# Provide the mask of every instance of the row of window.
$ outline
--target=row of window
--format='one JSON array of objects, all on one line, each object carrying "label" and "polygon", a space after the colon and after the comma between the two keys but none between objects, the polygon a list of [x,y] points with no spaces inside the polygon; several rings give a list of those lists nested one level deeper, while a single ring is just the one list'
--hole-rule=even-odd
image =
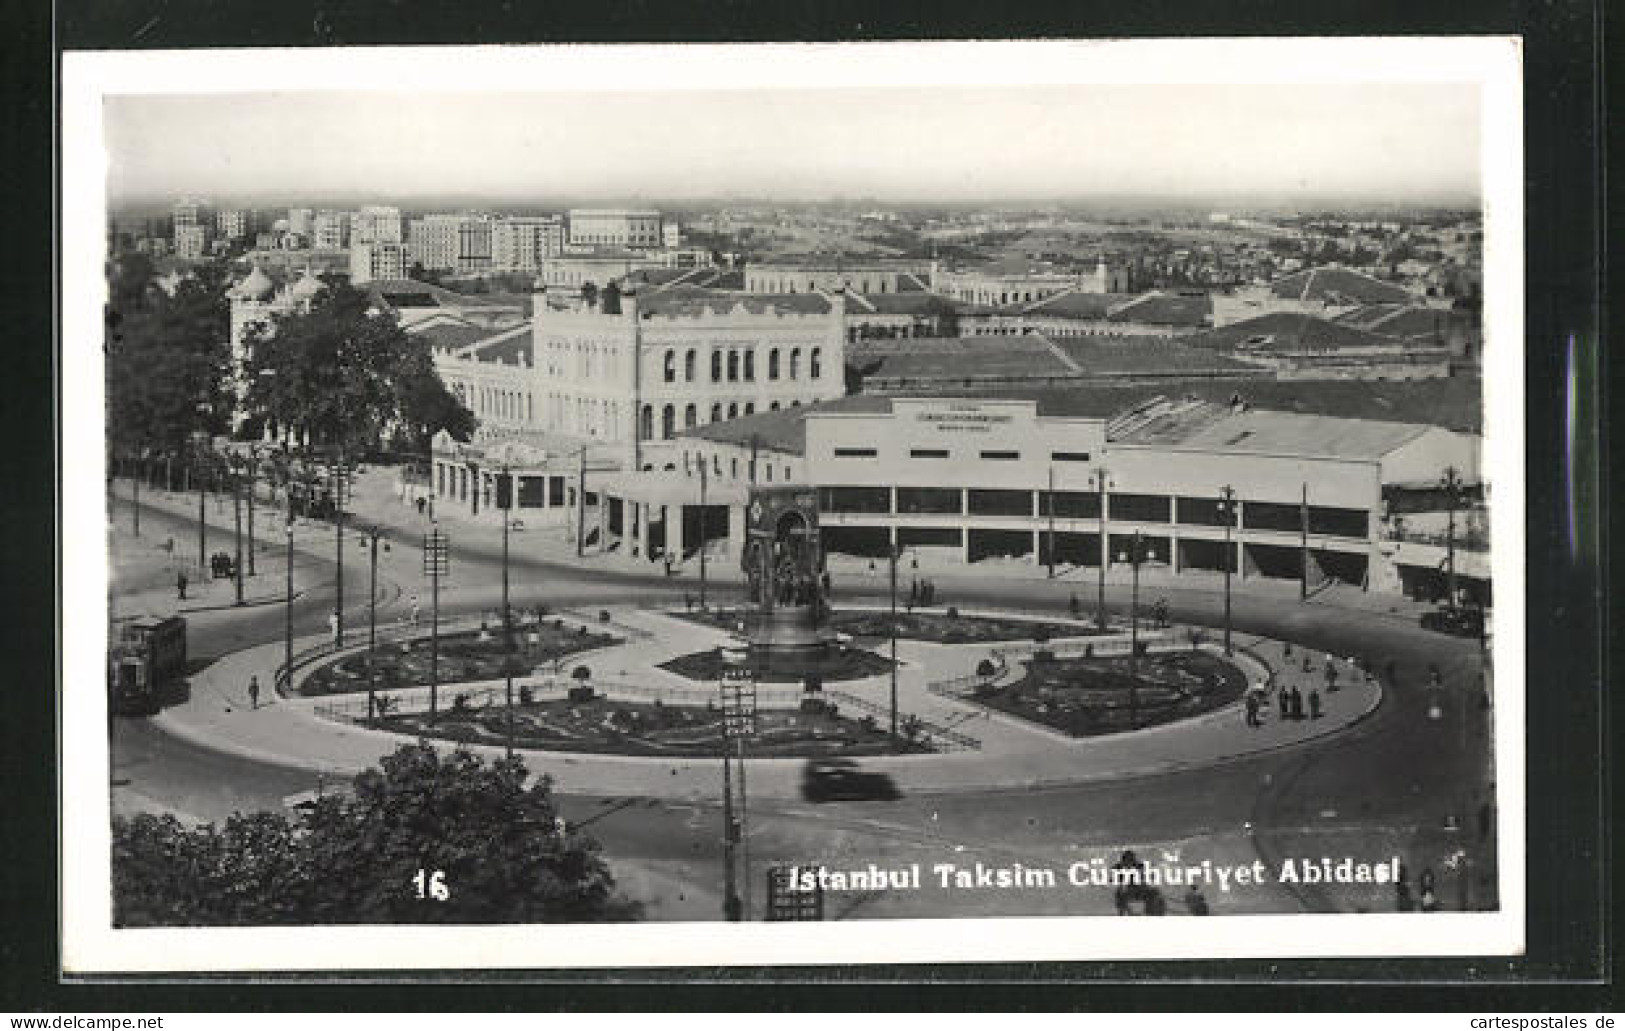
[{"label": "row of window", "polygon": [[[678,410],[676,404],[665,404],[660,410],[660,422],[658,439],[655,430],[656,409],[653,405],[645,404],[640,419],[640,439],[673,440],[678,430]],[[718,402],[711,405],[709,423],[721,422],[755,414],[757,410],[754,402],[732,402],[725,404]],[[699,425],[700,407],[691,403],[683,408],[681,430],[692,429]],[[770,403],[766,411],[780,411],[781,403],[776,400]],[[792,400],[789,407],[800,407],[800,400]]]},{"label": "row of window", "polygon": [[[792,467],[787,463],[777,467],[766,457],[758,457],[759,472],[764,483],[774,483],[776,467],[781,482],[789,483],[792,479]],[[704,454],[683,452],[683,470],[686,475],[697,475],[706,472],[707,464]],[[727,467],[729,478],[740,480],[742,468],[746,479],[750,478],[749,460],[742,461],[737,455],[729,459]],[[710,475],[723,476],[724,464],[720,453],[712,452],[709,467]]]},{"label": "row of window", "polygon": [[[715,349],[710,352],[710,382],[756,382],[756,353],[754,349]],[[774,347],[767,352],[767,380],[775,381],[785,378],[796,381],[802,378],[802,348],[796,347],[789,349],[786,369],[781,366],[781,349]],[[681,382],[694,382],[698,374],[698,350],[690,349],[682,354]],[[678,351],[669,348],[664,354],[663,377],[665,383],[679,382]],[[807,354],[808,378],[822,379],[822,348],[813,346]]]},{"label": "row of window", "polygon": [[[835,447],[832,452],[834,458],[871,459],[878,457],[878,449],[871,447]],[[1019,450],[980,450],[979,459],[986,461],[1020,461],[1022,456]],[[1088,463],[1091,459],[1089,452],[1053,451],[1050,456],[1051,462],[1064,463]],[[914,459],[947,459],[953,456],[950,449],[923,448],[912,448],[908,456]]]},{"label": "row of window", "polygon": [[[828,486],[819,489],[821,510],[842,514],[966,515],[1100,519],[1100,495],[1092,491],[1063,491],[913,487]],[[1226,505],[1220,499],[1120,493],[1108,494],[1107,518],[1131,522],[1157,522],[1199,526],[1225,526]],[[1299,505],[1249,501],[1239,506],[1242,529],[1298,532],[1304,529],[1305,514]],[[1369,536],[1369,511],[1311,505],[1307,511],[1307,531],[1314,534],[1358,538]]]}]

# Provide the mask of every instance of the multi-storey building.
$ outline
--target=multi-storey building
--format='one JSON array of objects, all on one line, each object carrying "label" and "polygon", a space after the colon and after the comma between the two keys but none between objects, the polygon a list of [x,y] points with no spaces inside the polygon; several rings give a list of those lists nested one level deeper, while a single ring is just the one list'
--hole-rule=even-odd
[{"label": "multi-storey building", "polygon": [[398,244],[403,243],[402,216],[399,208],[387,206],[366,206],[351,216],[350,241],[352,245],[357,244],[389,243]]},{"label": "multi-storey building", "polygon": [[462,246],[461,229],[465,217],[457,215],[435,214],[412,219],[409,225],[408,248],[412,260],[430,271],[453,271],[457,269]]},{"label": "multi-storey building", "polygon": [[1004,259],[969,268],[950,268],[933,261],[930,271],[930,290],[960,301],[994,306],[1034,302],[1062,292],[1106,293],[1126,291],[1128,287],[1126,270],[1111,270],[1102,257],[1092,272],[1084,273],[1073,272],[1047,261]]},{"label": "multi-storey building", "polygon": [[749,291],[781,292],[790,293],[826,290],[842,287],[863,295],[896,293],[902,290],[920,291],[926,287],[922,280],[929,275],[929,263],[904,261],[839,261],[827,259],[792,259],[786,258],[751,264],[745,271],[745,288]]},{"label": "multi-storey building", "polygon": [[572,209],[569,213],[569,241],[572,246],[615,247],[638,249],[656,249],[662,246],[661,213],[653,210],[619,209]]},{"label": "multi-storey building", "polygon": [[205,225],[195,223],[184,225],[177,224],[174,231],[174,253],[178,258],[201,258],[207,253],[209,241],[208,229]]},{"label": "multi-storey building", "polygon": [[398,242],[353,243],[351,250],[350,276],[352,285],[359,285],[378,280],[397,280],[404,279],[410,264],[405,245]]},{"label": "multi-storey building", "polygon": [[545,258],[562,253],[565,235],[563,223],[558,218],[518,216],[500,219],[491,225],[491,263],[493,270],[501,272],[537,272]]},{"label": "multi-storey building", "polygon": [[313,213],[311,209],[305,208],[289,209],[287,220],[288,221],[287,232],[305,237],[309,237],[312,231],[313,221]]},{"label": "multi-storey building", "polygon": [[348,219],[345,213],[331,210],[320,210],[313,216],[311,234],[313,248],[320,250],[340,250],[347,246]]},{"label": "multi-storey building", "polygon": [[486,217],[471,217],[463,220],[458,227],[458,250],[456,270],[461,273],[470,273],[490,270],[492,266],[492,222]]},{"label": "multi-storey building", "polygon": [[219,237],[228,241],[235,241],[249,235],[252,225],[251,212],[242,209],[226,208],[218,211],[216,218],[216,229]]},{"label": "multi-storey building", "polygon": [[[833,399],[844,392],[844,295],[751,295],[679,287],[624,295],[596,303],[543,291],[536,295],[530,335],[505,332],[457,346],[435,348],[436,367],[445,383],[481,418],[481,438],[523,434],[542,437],[565,449],[588,442],[615,456],[617,467],[628,471],[675,470],[678,434],[701,425]],[[485,507],[478,476],[469,495],[467,485],[449,494],[474,509]],[[443,484],[461,460],[436,453]]]}]

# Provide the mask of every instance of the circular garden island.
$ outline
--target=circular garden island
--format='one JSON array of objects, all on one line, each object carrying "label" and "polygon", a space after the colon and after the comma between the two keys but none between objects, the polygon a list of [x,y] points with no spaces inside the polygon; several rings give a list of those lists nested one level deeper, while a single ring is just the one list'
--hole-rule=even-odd
[{"label": "circular garden island", "polygon": [[[537,701],[526,692],[525,699],[516,699],[511,724],[513,745],[518,748],[655,757],[721,757],[724,746],[722,712],[716,707],[634,702],[604,697]],[[913,754],[932,750],[918,733],[894,740],[870,715],[852,720],[830,705],[817,712],[759,710],[748,750],[752,756],[781,758]],[[411,736],[499,746],[508,743],[510,723],[501,699],[482,706],[460,704],[455,702],[432,719],[425,712],[386,716],[374,722],[375,727]]]},{"label": "circular garden island", "polygon": [[[554,619],[514,628],[513,673],[523,676],[536,666],[561,660],[570,655],[621,643],[619,638],[582,627],[567,627],[562,620]],[[441,684],[497,679],[505,676],[505,650],[501,628],[441,634],[438,645],[438,679]],[[426,636],[398,642],[380,643],[372,654],[376,690],[381,692],[430,684],[431,642]],[[353,652],[318,668],[298,684],[297,693],[308,697],[363,692],[369,689],[368,651]]]},{"label": "circular garden island", "polygon": [[[1077,737],[1102,735],[1160,725],[1206,713],[1238,701],[1246,690],[1247,678],[1239,668],[1222,657],[1201,650],[1142,654],[1132,668],[1129,656],[1057,658],[1042,650],[1029,661],[1021,679],[1008,685],[977,684],[968,699],[1002,712],[1048,726]],[[984,666],[978,671],[991,680],[991,670]]]}]

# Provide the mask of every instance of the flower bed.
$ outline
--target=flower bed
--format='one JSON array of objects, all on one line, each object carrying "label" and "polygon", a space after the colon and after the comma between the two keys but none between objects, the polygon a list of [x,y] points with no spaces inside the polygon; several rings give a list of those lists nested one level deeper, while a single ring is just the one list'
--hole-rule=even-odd
[{"label": "flower bed", "polygon": [[[500,626],[483,633],[473,630],[439,637],[438,677],[441,685],[495,679],[504,676],[504,648]],[[533,667],[580,652],[620,643],[619,637],[572,627],[555,620],[544,620],[541,624],[514,629],[514,673],[528,673]],[[431,646],[428,636],[407,641],[379,644],[375,654],[376,687],[380,692],[430,684]],[[348,654],[317,669],[299,685],[299,694],[310,696],[365,692],[369,685],[366,651]]]},{"label": "flower bed", "polygon": [[978,688],[971,699],[1001,712],[1053,727],[1073,736],[1095,736],[1163,724],[1205,713],[1239,700],[1246,687],[1246,677],[1236,666],[1207,652],[1178,652],[1140,656],[1136,675],[1130,678],[1128,657],[1097,658],[1033,659],[1021,680],[1007,686]]},{"label": "flower bed", "polygon": [[[600,697],[589,701],[555,700],[513,707],[513,745],[520,748],[642,756],[702,757],[722,755],[722,719],[718,709],[623,702]],[[757,732],[747,745],[750,755],[762,757],[860,756],[927,752],[931,749],[913,742],[895,741],[871,718],[853,719],[840,715],[760,711],[757,717]],[[378,719],[376,727],[411,736],[492,745],[506,744],[508,729],[505,706],[497,705],[443,709],[433,721],[423,712]]]}]

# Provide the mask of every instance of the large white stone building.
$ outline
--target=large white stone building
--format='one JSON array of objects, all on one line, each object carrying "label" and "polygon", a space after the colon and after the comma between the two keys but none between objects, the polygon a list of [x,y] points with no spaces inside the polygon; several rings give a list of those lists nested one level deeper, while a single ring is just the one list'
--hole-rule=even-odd
[{"label": "large white stone building", "polygon": [[399,244],[403,242],[403,223],[400,209],[390,206],[368,206],[362,208],[351,217],[350,238],[351,245],[382,243]]},{"label": "large white stone building", "polygon": [[636,249],[657,249],[663,245],[662,217],[659,211],[635,209],[573,209],[568,212],[569,241],[572,246],[601,247],[616,247]]},{"label": "large white stone building", "polygon": [[351,284],[357,286],[378,280],[398,280],[407,278],[410,262],[406,247],[401,242],[352,243],[351,252],[350,272]]}]

